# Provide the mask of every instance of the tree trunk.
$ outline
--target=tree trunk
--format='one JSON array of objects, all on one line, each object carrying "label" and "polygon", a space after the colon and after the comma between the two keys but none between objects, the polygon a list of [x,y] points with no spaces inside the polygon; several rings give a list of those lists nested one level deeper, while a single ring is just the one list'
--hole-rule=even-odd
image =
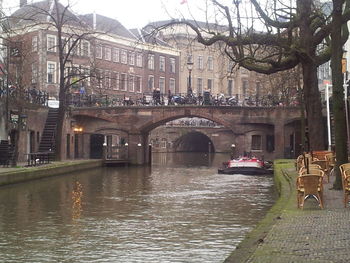
[{"label": "tree trunk", "polygon": [[304,99],[306,114],[306,122],[307,120],[305,131],[307,137],[306,140],[309,140],[306,146],[306,151],[321,150],[325,150],[325,129],[324,122],[322,114],[322,107],[320,93],[318,87],[317,71],[317,67],[312,61],[304,60],[302,64],[303,79],[304,85],[303,89],[304,95]]},{"label": "tree trunk", "polygon": [[322,113],[322,107],[320,93],[318,88],[317,67],[314,60],[316,56],[316,50],[315,46],[311,45],[313,38],[313,33],[310,17],[309,17],[312,12],[313,0],[297,0],[297,9],[301,19],[299,36],[300,34],[300,44],[302,53],[299,54],[302,67],[303,81],[304,86],[303,87],[304,99],[306,114],[306,125],[305,134],[306,132],[308,142],[306,146],[306,151],[317,150],[325,150],[325,130]]},{"label": "tree trunk", "polygon": [[341,43],[341,36],[342,22],[341,18],[342,8],[342,0],[334,0],[333,3],[334,7],[333,16],[332,18],[334,23],[331,34],[331,38],[332,54],[331,58],[332,80],[333,96],[332,94],[334,123],[335,139],[336,163],[335,171],[336,173],[336,179],[334,183],[333,188],[338,190],[342,189],[342,184],[341,175],[338,168],[341,164],[348,162],[347,153],[347,140],[345,111],[344,94],[343,81],[342,66],[341,59],[342,61],[343,50],[342,46],[338,43]]}]

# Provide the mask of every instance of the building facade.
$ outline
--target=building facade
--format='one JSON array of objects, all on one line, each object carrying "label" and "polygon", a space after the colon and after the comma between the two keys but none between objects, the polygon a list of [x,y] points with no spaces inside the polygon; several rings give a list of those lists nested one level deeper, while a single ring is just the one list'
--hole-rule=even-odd
[{"label": "building facade", "polygon": [[[60,78],[59,73],[60,62],[59,49],[63,49],[65,64],[65,74],[69,75],[71,86],[70,93],[78,94],[139,97],[144,93],[151,92],[156,88],[164,92],[168,90],[179,92],[179,52],[167,45],[150,43],[135,35],[116,20],[101,15],[91,14],[76,16],[68,11],[66,16],[73,21],[62,26],[62,37],[58,36],[57,28],[50,26],[41,21],[42,17],[38,10],[44,9],[47,14],[54,12],[53,1],[48,0],[30,5],[24,5],[11,16],[17,21],[25,14],[37,12],[33,25],[29,25],[27,20],[24,24],[16,23],[18,29],[15,36],[16,42],[21,44],[21,51],[22,65],[16,64],[17,69],[11,72],[18,72],[20,67],[25,69],[25,74],[22,74],[22,86],[46,92],[54,99],[58,99],[58,94]],[[18,73],[13,76],[10,84],[15,84]],[[61,4],[57,9],[62,9]]]},{"label": "building facade", "polygon": [[[242,102],[247,98],[252,97],[255,99],[257,94],[263,95],[265,89],[264,86],[266,83],[265,76],[236,66],[232,62],[224,52],[224,48],[223,43],[216,43],[210,46],[205,46],[197,42],[195,33],[187,26],[183,24],[175,24],[162,30],[156,35],[171,46],[176,47],[180,52],[179,70],[180,72],[179,88],[181,93],[188,93],[189,85],[193,93],[198,95],[203,94],[203,91],[210,91],[212,95],[224,94],[230,97],[236,96]],[[144,29],[151,34],[156,29],[174,21],[161,21],[148,24]],[[189,21],[205,31],[208,26],[212,27],[216,30],[226,30],[226,27],[218,26],[196,21]]]}]

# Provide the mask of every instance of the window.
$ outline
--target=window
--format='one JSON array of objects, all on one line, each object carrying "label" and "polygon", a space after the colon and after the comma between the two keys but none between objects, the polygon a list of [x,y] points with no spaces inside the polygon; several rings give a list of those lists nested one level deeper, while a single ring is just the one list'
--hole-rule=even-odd
[{"label": "window", "polygon": [[105,72],[102,70],[100,70],[100,80],[99,84],[100,88],[105,88],[105,83],[106,85],[105,80]]},{"label": "window", "polygon": [[56,81],[56,62],[47,62],[47,82],[50,83],[55,83]]},{"label": "window", "polygon": [[109,47],[105,47],[104,50],[105,51],[104,58],[105,60],[109,60],[110,62],[111,58],[111,48]]},{"label": "window", "polygon": [[31,83],[35,84],[36,82],[37,84],[38,76],[38,68],[36,64],[32,64],[32,76]]},{"label": "window", "polygon": [[105,71],[104,78],[105,83],[104,86],[105,89],[109,89],[111,86],[111,78],[110,73],[109,71]]},{"label": "window", "polygon": [[246,80],[242,80],[242,92],[244,97],[247,96],[248,86],[248,81]]},{"label": "window", "polygon": [[127,51],[125,50],[121,50],[121,59],[120,57],[121,63],[126,64],[127,64]]},{"label": "window", "polygon": [[164,77],[160,77],[159,80],[159,86],[160,92],[164,94],[165,92],[165,78]]},{"label": "window", "polygon": [[74,55],[80,55],[78,54],[79,50],[79,42],[76,41],[76,39],[71,39],[70,42],[71,54]]},{"label": "window", "polygon": [[198,96],[200,94],[202,94],[203,90],[203,79],[201,78],[197,78],[197,92]]},{"label": "window", "polygon": [[102,88],[101,87],[102,82],[101,84],[102,74],[100,69],[97,69],[95,70],[96,74],[95,72],[96,76],[96,79],[98,88]]},{"label": "window", "polygon": [[227,86],[228,91],[228,95],[231,96],[232,96],[233,92],[233,83],[234,83],[232,79],[229,79],[228,82],[228,88]]},{"label": "window", "polygon": [[213,88],[213,80],[212,79],[208,79],[207,82],[207,86],[208,90],[212,90]]},{"label": "window", "polygon": [[56,36],[52,35],[47,35],[47,51],[54,52],[56,52]]},{"label": "window", "polygon": [[117,48],[113,48],[112,51],[112,58],[113,62],[119,62],[120,59],[119,54],[119,49]]},{"label": "window", "polygon": [[143,61],[143,57],[142,54],[138,53],[137,52],[136,61],[136,66],[138,67],[142,67],[143,66],[142,59]]},{"label": "window", "polygon": [[117,73],[113,72],[110,72],[110,88],[114,90],[115,90],[116,82],[115,74]]},{"label": "window", "polygon": [[214,68],[213,61],[213,57],[209,56],[208,59],[208,70],[212,71]]},{"label": "window", "polygon": [[85,41],[82,42],[82,46],[81,55],[87,57],[89,56],[89,42],[85,40]]},{"label": "window", "polygon": [[119,90],[119,86],[120,82],[119,77],[119,73],[117,72],[116,71],[114,75],[115,83],[114,81],[115,85],[114,83],[113,88],[115,90]]},{"label": "window", "polygon": [[150,75],[149,77],[148,75],[148,90],[151,91],[154,89],[154,76]]},{"label": "window", "polygon": [[97,45],[96,48],[96,58],[101,59],[102,59],[102,46],[101,45]]},{"label": "window", "polygon": [[261,140],[261,135],[252,135],[251,140],[252,138],[251,146],[251,150],[262,150],[261,145],[262,145]]},{"label": "window", "polygon": [[137,93],[141,93],[142,92],[141,85],[141,77],[139,76],[135,76],[135,88]]},{"label": "window", "polygon": [[256,93],[256,98],[259,98],[260,95],[261,85],[260,81],[257,81],[256,84],[256,88],[255,95]]},{"label": "window", "polygon": [[197,69],[203,70],[202,69],[204,68],[203,63],[203,56],[198,56],[197,61]]},{"label": "window", "polygon": [[135,53],[133,52],[129,52],[129,65],[135,65]]},{"label": "window", "polygon": [[134,75],[129,75],[128,88],[128,89],[130,92],[134,92]]},{"label": "window", "polygon": [[80,80],[80,82],[84,88],[85,87],[90,86],[90,78],[91,74],[90,72],[90,68],[86,67],[80,69],[80,73],[81,77],[85,78],[84,79]]},{"label": "window", "polygon": [[127,90],[127,75],[125,73],[121,73],[123,74],[120,74],[120,83],[119,87],[120,85],[120,90],[125,91]]},{"label": "window", "polygon": [[161,140],[161,144],[160,147],[165,149],[166,147],[167,149],[167,139],[166,138],[162,138]]},{"label": "window", "polygon": [[153,54],[149,54],[148,57],[148,69],[154,70],[154,55]]},{"label": "window", "polygon": [[165,57],[164,56],[160,56],[159,59],[159,71],[160,71],[164,72],[165,70]]},{"label": "window", "polygon": [[172,94],[175,94],[176,85],[174,84],[176,84],[175,79],[171,78],[169,80],[169,89]]},{"label": "window", "polygon": [[170,72],[172,73],[176,73],[176,63],[174,58],[170,58]]},{"label": "window", "polygon": [[33,36],[32,41],[32,50],[33,52],[37,52],[38,50],[38,37],[37,36]]}]

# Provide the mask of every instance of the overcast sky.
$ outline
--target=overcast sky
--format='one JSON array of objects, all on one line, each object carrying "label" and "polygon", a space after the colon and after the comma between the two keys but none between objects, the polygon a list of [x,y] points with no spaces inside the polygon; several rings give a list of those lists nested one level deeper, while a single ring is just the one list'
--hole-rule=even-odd
[{"label": "overcast sky", "polygon": [[[191,18],[190,12],[196,14],[196,19],[198,16],[201,8],[197,5],[201,2],[203,7],[203,2],[200,0],[126,0],[61,0],[60,2],[64,4],[70,2],[73,11],[82,14],[91,13],[95,12],[99,14],[104,15],[116,19],[128,28],[142,27],[150,22],[170,19],[171,17],[176,18],[182,17]],[[4,9],[6,13],[12,13],[18,8],[20,0],[3,0]],[[38,0],[27,0],[28,3],[34,2],[38,2]]]}]

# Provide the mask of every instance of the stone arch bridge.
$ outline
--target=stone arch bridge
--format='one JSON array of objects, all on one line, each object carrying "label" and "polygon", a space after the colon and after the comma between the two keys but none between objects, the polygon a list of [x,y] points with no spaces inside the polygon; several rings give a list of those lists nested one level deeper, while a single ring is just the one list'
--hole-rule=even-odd
[{"label": "stone arch bridge", "polygon": [[[295,152],[297,147],[300,143],[300,109],[296,107],[238,107],[216,106],[196,106],[186,105],[184,106],[141,106],[119,107],[97,108],[71,108],[70,114],[71,119],[79,126],[83,129],[83,134],[85,137],[93,134],[101,134],[106,135],[116,133],[124,133],[128,146],[129,156],[131,163],[138,164],[147,163],[149,159],[148,146],[148,135],[153,129],[170,121],[185,117],[195,117],[204,118],[220,124],[226,128],[231,130],[235,136],[235,141],[233,142],[237,147],[237,151],[255,150],[257,154],[268,154],[270,159],[285,157],[286,148]],[[250,139],[253,135],[258,135],[261,140],[259,149],[256,141]],[[82,151],[89,152],[89,146],[86,139],[85,139]]]}]

